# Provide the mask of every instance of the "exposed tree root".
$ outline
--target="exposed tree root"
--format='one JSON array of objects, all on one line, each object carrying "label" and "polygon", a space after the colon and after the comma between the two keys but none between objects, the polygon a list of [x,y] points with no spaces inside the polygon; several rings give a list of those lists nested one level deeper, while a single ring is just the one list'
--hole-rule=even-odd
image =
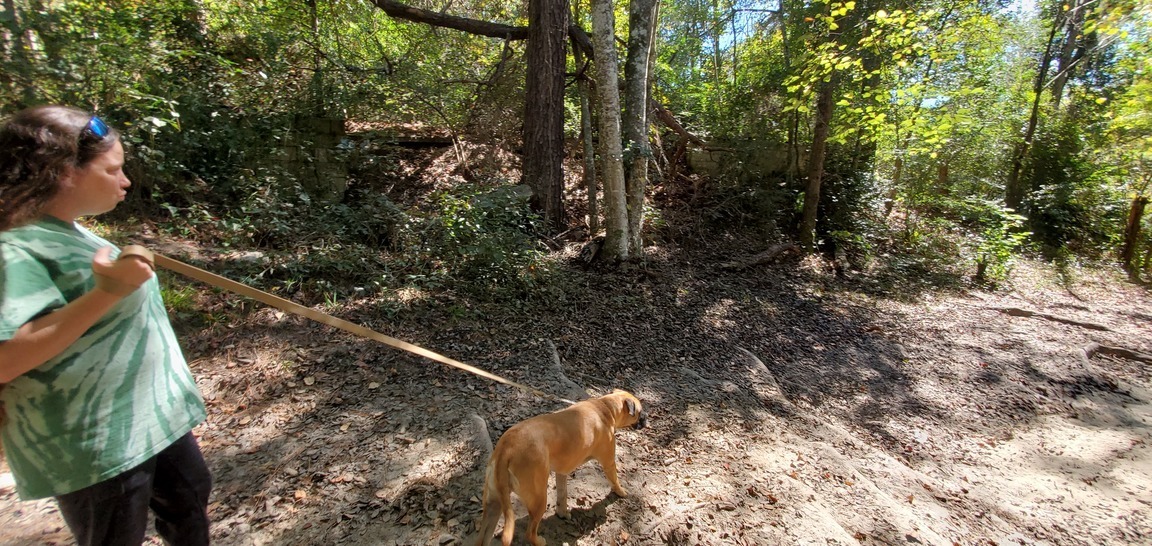
[{"label": "exposed tree root", "polygon": [[587,389],[581,385],[569,379],[564,372],[560,358],[556,346],[551,340],[547,340],[548,346],[550,347],[552,355],[552,367],[557,379],[557,389],[564,398],[577,401],[585,399],[589,397]]},{"label": "exposed tree root", "polygon": [[1040,318],[1099,331],[1113,331],[1109,328],[1099,324],[1083,322],[1042,313],[1035,312],[1017,308],[998,308],[997,310],[1011,316],[1030,317]]},{"label": "exposed tree root", "polygon": [[482,464],[486,463],[487,459],[493,451],[493,443],[485,420],[477,414],[470,414],[469,419],[473,424],[476,444],[482,451],[480,459]]}]

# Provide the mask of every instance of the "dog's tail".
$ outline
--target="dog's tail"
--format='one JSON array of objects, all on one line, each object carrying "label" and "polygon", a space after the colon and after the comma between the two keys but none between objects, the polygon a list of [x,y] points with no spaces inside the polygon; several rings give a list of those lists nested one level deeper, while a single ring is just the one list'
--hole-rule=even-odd
[{"label": "dog's tail", "polygon": [[488,462],[485,472],[485,482],[483,490],[483,514],[480,527],[480,534],[475,546],[487,546],[492,537],[498,522],[503,515],[504,521],[504,527],[501,538],[504,545],[510,544],[513,536],[515,525],[515,519],[511,497],[512,486],[508,469],[508,462],[493,456]]}]

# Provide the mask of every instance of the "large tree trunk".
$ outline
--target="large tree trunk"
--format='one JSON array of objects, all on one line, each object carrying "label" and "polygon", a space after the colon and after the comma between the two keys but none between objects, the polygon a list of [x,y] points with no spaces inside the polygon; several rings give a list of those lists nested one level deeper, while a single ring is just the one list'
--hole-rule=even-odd
[{"label": "large tree trunk", "polygon": [[809,161],[808,180],[799,232],[801,247],[807,252],[811,252],[815,249],[816,237],[816,227],[820,194],[826,154],[829,127],[832,116],[833,104],[833,84],[825,82],[821,84],[817,101],[817,110],[810,157]]},{"label": "large tree trunk", "polygon": [[628,222],[621,142],[620,115],[620,102],[618,86],[618,61],[615,46],[615,25],[612,0],[592,0],[593,46],[596,51],[596,83],[599,113],[599,141],[605,205],[605,241],[598,258],[602,262],[614,263],[628,259]]},{"label": "large tree trunk", "polygon": [[563,183],[562,169],[563,151],[563,78],[565,67],[564,36],[568,35],[587,55],[592,56],[591,42],[583,30],[574,25],[568,25],[568,1],[531,0],[529,7],[529,27],[518,27],[458,17],[414,7],[392,0],[370,0],[391,17],[440,27],[456,29],[472,34],[512,40],[529,39],[526,91],[524,182],[533,190],[532,205],[543,212],[549,227],[557,230],[564,221],[562,197]]},{"label": "large tree trunk", "polygon": [[641,236],[644,210],[645,194],[648,182],[648,163],[652,155],[648,135],[649,131],[648,110],[649,70],[654,44],[653,37],[657,0],[631,0],[630,7],[629,27],[630,31],[625,68],[625,92],[623,130],[624,144],[629,162],[626,183],[628,226],[628,244],[631,255],[635,257],[641,255],[643,248]]},{"label": "large tree trunk", "polygon": [[524,128],[524,149],[523,182],[533,189],[532,204],[534,209],[543,213],[546,224],[552,229],[558,229],[564,224],[562,163],[564,153],[563,130],[563,113],[566,30],[568,26],[569,7],[567,0],[531,0],[529,6],[529,27]]}]

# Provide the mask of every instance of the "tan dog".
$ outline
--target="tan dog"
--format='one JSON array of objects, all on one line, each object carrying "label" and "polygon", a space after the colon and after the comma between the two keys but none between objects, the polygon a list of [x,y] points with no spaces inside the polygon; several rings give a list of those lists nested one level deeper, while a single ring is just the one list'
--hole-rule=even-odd
[{"label": "tan dog", "polygon": [[622,390],[616,390],[609,395],[582,401],[560,411],[533,417],[516,424],[505,432],[497,442],[486,468],[483,498],[483,514],[477,546],[486,546],[490,540],[500,517],[504,517],[502,546],[510,546],[514,534],[515,520],[510,493],[515,491],[529,512],[528,541],[536,546],[545,546],[545,540],[536,534],[547,504],[547,484],[550,472],[556,472],[556,515],[567,519],[567,476],[585,462],[595,459],[600,463],[615,493],[622,497],[628,494],[619,484],[615,459],[615,430],[628,427],[644,428],[648,417],[638,398]]}]

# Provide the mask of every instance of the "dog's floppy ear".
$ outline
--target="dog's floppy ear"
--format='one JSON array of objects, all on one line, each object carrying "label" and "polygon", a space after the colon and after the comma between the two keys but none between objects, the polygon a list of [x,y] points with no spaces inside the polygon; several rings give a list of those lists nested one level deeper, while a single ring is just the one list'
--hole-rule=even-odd
[{"label": "dog's floppy ear", "polygon": [[626,399],[625,404],[628,414],[632,416],[637,416],[637,402],[631,399]]}]

